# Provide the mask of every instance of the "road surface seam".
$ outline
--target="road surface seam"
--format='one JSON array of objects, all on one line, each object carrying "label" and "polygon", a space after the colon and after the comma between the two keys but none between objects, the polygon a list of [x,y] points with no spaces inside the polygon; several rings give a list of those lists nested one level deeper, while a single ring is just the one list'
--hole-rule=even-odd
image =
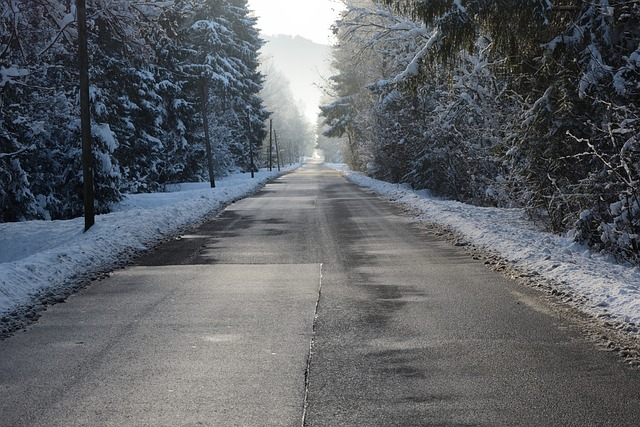
[{"label": "road surface seam", "polygon": [[308,399],[310,379],[310,370],[315,340],[316,328],[318,313],[318,309],[322,291],[322,272],[323,264],[320,262],[320,275],[318,289],[318,294],[315,305],[314,312],[314,316],[312,324],[312,331],[307,358],[307,363],[305,371],[305,386],[303,402],[303,410],[301,426],[304,427],[306,424],[306,418],[308,406]]}]

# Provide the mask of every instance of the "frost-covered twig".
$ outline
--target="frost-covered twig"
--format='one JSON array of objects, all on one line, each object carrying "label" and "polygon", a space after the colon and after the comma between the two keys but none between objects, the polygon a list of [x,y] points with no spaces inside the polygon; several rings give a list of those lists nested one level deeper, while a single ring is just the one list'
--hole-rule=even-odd
[{"label": "frost-covered twig", "polygon": [[0,159],[13,157],[21,154],[27,151],[35,149],[35,145],[31,145],[22,148],[16,151],[9,153],[0,153]]}]

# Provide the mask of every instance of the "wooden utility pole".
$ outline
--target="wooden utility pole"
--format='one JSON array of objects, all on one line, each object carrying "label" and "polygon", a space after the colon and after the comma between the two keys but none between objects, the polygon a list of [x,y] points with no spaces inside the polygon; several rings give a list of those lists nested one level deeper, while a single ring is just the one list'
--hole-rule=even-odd
[{"label": "wooden utility pole", "polygon": [[274,120],[270,119],[269,132],[269,143],[270,141],[269,148],[269,171],[272,171],[272,149],[273,141],[272,137],[273,133],[273,121]]},{"label": "wooden utility pole", "polygon": [[276,151],[276,155],[278,171],[281,171],[280,162],[280,153],[278,145],[278,141],[277,134],[274,130],[275,143]]},{"label": "wooden utility pole", "polygon": [[201,105],[203,124],[205,136],[205,141],[207,154],[208,166],[208,170],[210,181],[210,187],[215,189],[215,182],[213,162],[213,157],[209,129],[209,125],[207,113],[207,108],[208,88],[205,76],[201,76]]},{"label": "wooden utility pole", "polygon": [[85,222],[84,231],[89,230],[95,224],[94,189],[93,175],[94,163],[92,148],[91,133],[90,110],[89,85],[88,69],[89,69],[88,59],[86,13],[86,5],[85,0],[76,0],[78,43],[80,99],[81,127],[82,153],[83,177],[84,212]]},{"label": "wooden utility pole", "polygon": [[252,136],[251,120],[250,117],[249,110],[247,110],[247,134],[249,146],[250,162],[250,170],[251,178],[254,178],[254,161],[253,157]]}]

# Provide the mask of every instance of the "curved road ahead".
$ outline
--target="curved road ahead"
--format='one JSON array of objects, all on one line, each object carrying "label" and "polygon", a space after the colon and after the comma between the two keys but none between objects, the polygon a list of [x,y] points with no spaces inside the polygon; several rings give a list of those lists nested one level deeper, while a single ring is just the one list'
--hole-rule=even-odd
[{"label": "curved road ahead", "polygon": [[411,224],[399,209],[347,182],[338,173],[316,164],[310,164],[267,185],[259,194],[231,205],[216,219],[144,256],[136,265],[116,272],[49,310],[31,327],[0,343],[0,426],[603,426],[636,426],[640,424],[640,372],[622,364],[613,354],[598,350],[547,307],[542,295],[499,276],[465,253]]}]

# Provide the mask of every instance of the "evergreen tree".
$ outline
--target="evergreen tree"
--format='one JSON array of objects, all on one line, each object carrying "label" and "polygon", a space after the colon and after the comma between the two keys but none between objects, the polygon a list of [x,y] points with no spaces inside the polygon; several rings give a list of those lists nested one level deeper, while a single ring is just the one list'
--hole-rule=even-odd
[{"label": "evergreen tree", "polygon": [[[177,32],[178,40],[176,49],[179,73],[185,77],[185,83],[182,89],[187,95],[186,103],[200,106],[199,96],[202,84],[206,86],[208,95],[207,104],[214,113],[209,115],[209,125],[218,173],[225,174],[233,169],[248,170],[248,140],[258,145],[265,133],[264,124],[267,114],[258,95],[262,84],[262,77],[258,71],[258,51],[262,44],[255,26],[255,19],[251,18],[245,1],[216,1],[210,0],[203,3],[185,3],[182,15],[184,19]],[[193,133],[193,144],[204,145],[203,134]]]},{"label": "evergreen tree", "polygon": [[6,221],[36,218],[60,218],[76,208],[78,197],[67,198],[76,185],[78,177],[71,166],[75,160],[72,139],[78,136],[74,102],[74,87],[72,83],[75,76],[73,59],[74,19],[72,11],[59,2],[35,1],[31,2],[11,1],[1,3],[1,69],[2,81],[0,85],[2,127],[0,134],[0,164],[2,184],[2,220]]},{"label": "evergreen tree", "polygon": [[191,23],[196,4],[189,1],[181,1],[161,15],[159,23],[162,30],[155,44],[157,62],[155,70],[155,89],[161,98],[160,105],[164,119],[161,125],[162,131],[159,137],[163,146],[158,167],[160,171],[159,184],[163,186],[168,183],[205,180],[205,170],[203,162],[206,158],[202,133],[202,123],[199,117],[199,101],[195,92],[196,88],[193,82],[197,76],[184,69],[193,53],[189,48],[188,29]]},{"label": "evergreen tree", "polygon": [[[205,163],[198,81],[204,76],[212,86],[208,100],[220,174],[247,167],[246,152],[249,134],[258,146],[265,132],[264,123],[267,115],[258,96],[262,79],[257,70],[257,52],[261,43],[244,1],[212,0],[205,2],[191,0],[179,1],[168,7],[168,3],[146,0],[133,3],[122,0],[104,1],[91,0],[87,4],[91,54],[90,87],[97,211],[104,212],[126,192],[162,190],[167,183],[203,179]],[[67,218],[83,214],[78,108],[75,9],[73,3],[66,0],[9,0],[0,4],[0,198],[3,206],[0,221],[39,218]]]},{"label": "evergreen tree", "polygon": [[234,113],[229,119],[229,126],[232,130],[233,137],[230,143],[230,151],[234,157],[236,167],[243,171],[249,170],[248,147],[249,140],[254,145],[253,150],[258,151],[266,134],[265,121],[270,117],[264,106],[260,93],[263,86],[264,78],[260,71],[259,50],[265,42],[259,37],[256,18],[250,16],[247,0],[230,0],[228,9],[229,19],[235,36],[234,42],[224,46],[227,57],[236,62],[241,73],[236,94],[234,94],[231,109]]}]

